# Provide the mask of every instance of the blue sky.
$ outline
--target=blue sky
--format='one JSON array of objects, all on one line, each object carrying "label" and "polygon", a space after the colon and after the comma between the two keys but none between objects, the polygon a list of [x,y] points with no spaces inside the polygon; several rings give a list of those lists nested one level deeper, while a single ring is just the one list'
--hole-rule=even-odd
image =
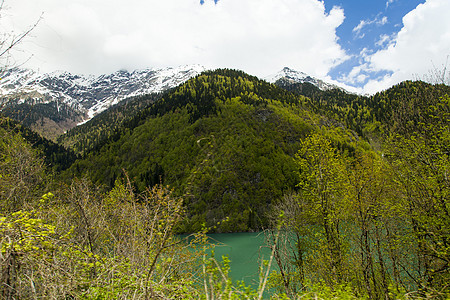
[{"label": "blue sky", "polygon": [[422,78],[433,69],[443,69],[450,54],[450,0],[444,0],[219,0],[140,0],[6,0],[0,19],[0,28],[11,35],[16,36],[29,28],[42,16],[41,21],[32,33],[8,58],[9,64],[32,68],[41,72],[60,70],[81,74],[101,74],[114,72],[120,69],[132,70],[137,69],[171,67],[190,64],[199,64],[211,69],[220,68],[234,68],[264,78],[276,73],[286,66],[343,86],[352,91],[371,94],[389,87],[404,80]]},{"label": "blue sky", "polygon": [[[361,65],[364,55],[361,54],[373,53],[386,47],[395,36],[403,27],[402,20],[405,15],[413,10],[420,4],[425,2],[425,0],[373,0],[369,1],[353,0],[326,0],[324,1],[327,12],[335,6],[339,6],[345,10],[345,19],[342,25],[337,28],[336,33],[339,39],[339,43],[352,58],[329,71],[329,75],[334,79],[338,80],[344,77],[355,67]],[[363,74],[369,76],[363,81],[356,84],[361,87],[370,78],[375,78],[384,76],[390,73],[388,70]]]}]

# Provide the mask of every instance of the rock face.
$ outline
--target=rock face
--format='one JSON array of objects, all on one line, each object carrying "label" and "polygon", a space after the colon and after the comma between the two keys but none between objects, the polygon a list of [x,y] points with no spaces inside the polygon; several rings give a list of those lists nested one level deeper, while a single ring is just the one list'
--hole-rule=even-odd
[{"label": "rock face", "polygon": [[[77,124],[85,122],[101,112],[127,98],[152,93],[158,93],[177,86],[206,70],[200,65],[187,65],[175,68],[137,70],[132,72],[122,70],[109,75],[93,76],[76,75],[66,72],[56,72],[45,74],[40,74],[35,71],[16,68],[5,71],[1,74],[0,87],[0,109],[2,113],[25,123],[31,127],[40,127],[36,125],[39,120],[41,125],[49,120],[62,126],[61,130],[67,130]],[[29,119],[27,123],[25,116]]]}]

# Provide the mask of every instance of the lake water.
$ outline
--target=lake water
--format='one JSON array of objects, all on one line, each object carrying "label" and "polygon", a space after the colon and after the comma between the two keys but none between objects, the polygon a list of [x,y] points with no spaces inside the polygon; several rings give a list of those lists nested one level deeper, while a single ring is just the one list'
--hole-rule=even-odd
[{"label": "lake water", "polygon": [[[257,287],[259,282],[259,270],[262,259],[266,260],[270,260],[271,251],[266,245],[264,233],[227,233],[222,234],[207,234],[210,239],[210,243],[215,245],[215,257],[218,261],[222,261],[222,256],[225,255],[231,260],[230,265],[230,276],[233,282],[240,281],[244,281],[246,285]],[[272,263],[272,268],[276,265],[274,260]]]}]

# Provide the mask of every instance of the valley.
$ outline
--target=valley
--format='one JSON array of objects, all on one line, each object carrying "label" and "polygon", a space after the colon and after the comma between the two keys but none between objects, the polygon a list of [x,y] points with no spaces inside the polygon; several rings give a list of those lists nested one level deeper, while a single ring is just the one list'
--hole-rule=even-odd
[{"label": "valley", "polygon": [[[221,69],[210,71],[188,67],[157,72],[117,72],[114,77],[82,78],[63,73],[48,79],[37,79],[31,75],[2,81],[1,142],[0,204],[5,216],[1,224],[18,224],[23,227],[4,226],[3,232],[19,237],[14,228],[27,232],[31,227],[39,239],[30,234],[30,248],[23,248],[28,257],[58,258],[54,265],[61,262],[86,268],[75,272],[78,282],[70,293],[84,294],[84,281],[95,277],[96,282],[85,287],[88,292],[106,294],[102,288],[148,294],[154,281],[160,282],[158,293],[179,297],[178,291],[199,298],[201,293],[189,283],[202,277],[206,286],[217,294],[256,295],[264,292],[263,282],[268,282],[275,295],[293,298],[306,292],[325,297],[366,297],[377,299],[410,293],[445,295],[448,277],[449,141],[449,86],[418,81],[405,81],[373,96],[357,95],[287,68],[267,81],[237,70]],[[270,262],[261,262],[260,281],[255,287],[235,286],[229,280],[227,258],[211,258],[206,255],[206,233],[253,233],[267,230]],[[63,279],[66,266],[42,265],[37,260],[28,265],[56,272]],[[196,242],[195,251],[185,251],[190,241],[178,241],[179,234],[189,235]],[[111,261],[117,268],[114,274],[108,272]],[[276,266],[275,271],[264,273],[266,266]],[[138,278],[149,278],[145,283],[137,284]],[[119,277],[130,281],[119,283]]]}]

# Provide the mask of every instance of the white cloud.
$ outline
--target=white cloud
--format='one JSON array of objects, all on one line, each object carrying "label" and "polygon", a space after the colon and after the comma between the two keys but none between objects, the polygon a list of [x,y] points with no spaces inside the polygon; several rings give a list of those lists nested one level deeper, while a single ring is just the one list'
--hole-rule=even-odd
[{"label": "white cloud", "polygon": [[44,71],[59,69],[80,73],[92,73],[96,74],[110,72],[123,68],[133,69],[138,68],[172,66],[197,63],[210,68],[223,67],[238,68],[255,75],[265,76],[287,66],[318,76],[325,76],[331,68],[348,58],[345,52],[337,42],[336,29],[344,20],[344,11],[336,7],[326,14],[323,2],[318,0],[221,0],[215,5],[213,0],[206,0],[202,6],[198,0],[41,0],[6,0],[10,8],[8,12],[15,28],[21,30],[44,11],[44,19],[27,42],[20,45],[25,52],[22,58],[33,53],[33,58],[28,62],[29,66],[37,67]]},{"label": "white cloud", "polygon": [[364,34],[361,34],[362,29],[369,24],[371,24],[364,20],[361,20],[359,24],[355,27],[353,28],[353,32],[355,33],[357,37],[362,38],[364,37]]},{"label": "white cloud", "polygon": [[388,20],[389,19],[385,16],[384,16],[380,19],[376,20],[376,24],[380,26],[387,24]]},{"label": "white cloud", "polygon": [[396,35],[392,36],[393,35],[382,34],[379,39],[376,43],[377,46],[380,47],[386,47],[384,46],[389,45],[394,42]]},{"label": "white cloud", "polygon": [[417,8],[406,15],[403,19],[403,27],[394,40],[388,47],[373,54],[369,58],[369,67],[372,72],[381,72],[386,71],[389,73],[380,80],[371,79],[364,88],[367,92],[372,93],[389,87],[404,80],[413,79],[418,76],[425,76],[435,66],[439,67],[445,64],[447,57],[450,53],[450,18],[447,17],[450,10],[450,1],[446,0],[427,0],[424,4],[420,4]]},{"label": "white cloud", "polygon": [[355,27],[354,27],[352,31],[357,36],[355,37],[360,39],[365,37],[365,34],[362,32],[364,28],[370,25],[374,24],[378,26],[382,26],[388,23],[388,18],[385,16],[381,17],[381,15],[378,15],[378,16],[371,20],[361,20],[359,24]]},{"label": "white cloud", "polygon": [[389,0],[387,1],[386,2],[386,10],[390,5],[391,4],[393,3],[397,0]]},{"label": "white cloud", "polygon": [[351,71],[347,74],[343,75],[340,79],[341,82],[345,82],[346,84],[355,85],[359,85],[363,83],[368,79],[368,75],[366,74],[369,69],[369,66],[365,63],[361,63],[360,65],[353,67]]}]

